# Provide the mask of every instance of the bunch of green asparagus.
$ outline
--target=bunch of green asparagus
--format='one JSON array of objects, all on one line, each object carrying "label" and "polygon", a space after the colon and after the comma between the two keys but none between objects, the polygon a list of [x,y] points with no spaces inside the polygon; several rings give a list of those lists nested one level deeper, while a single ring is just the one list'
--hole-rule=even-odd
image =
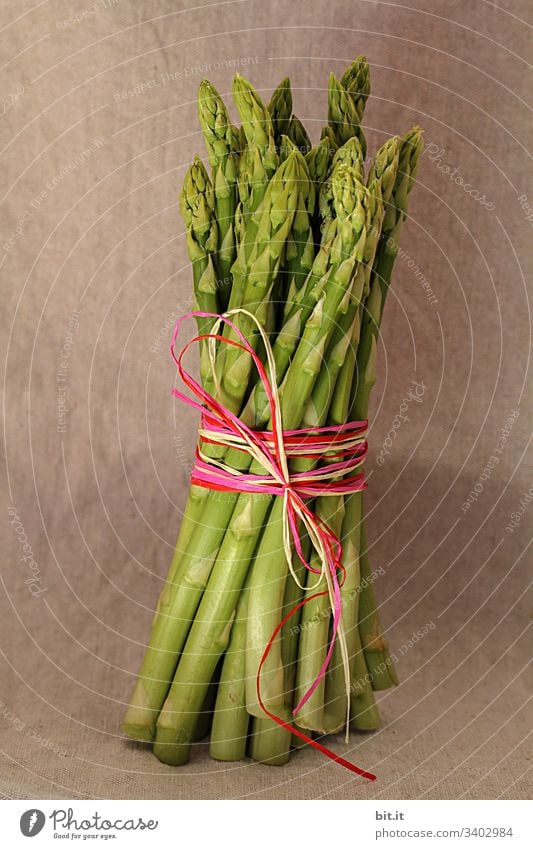
[{"label": "bunch of green asparagus", "polygon": [[[181,196],[197,311],[217,314],[244,307],[233,320],[260,358],[266,355],[254,317],[268,334],[275,361],[283,429],[314,428],[367,419],[370,393],[375,381],[380,324],[423,140],[419,127],[384,142],[365,171],[366,142],[361,123],[370,88],[369,66],[361,55],[337,78],[331,74],[328,91],[328,122],[315,146],[293,111],[289,79],[282,80],[267,106],[250,83],[237,74],[232,91],[241,126],[233,125],[225,104],[210,81],[202,81],[197,105],[211,173],[197,156],[187,171]],[[154,754],[163,762],[176,765],[188,762],[193,744],[208,737],[210,755],[231,762],[249,756],[259,762],[283,765],[299,740],[263,710],[315,738],[343,729],[348,711],[352,730],[377,729],[380,720],[373,692],[398,684],[378,613],[367,546],[362,493],[318,496],[311,508],[342,542],[341,620],[349,666],[349,686],[338,640],[326,674],[296,715],[293,709],[318,677],[331,640],[332,612],[324,577],[318,580],[294,552],[291,574],[283,546],[283,498],[249,493],[223,493],[192,485],[168,576],[157,606],[150,639],[122,728],[129,737],[153,743]],[[269,399],[248,352],[219,341],[213,360],[204,341],[199,351],[202,386],[251,429],[267,431],[272,427]],[[261,470],[244,451],[215,444],[202,446],[211,458],[241,472]],[[302,528],[301,546],[312,567],[320,568],[319,556]],[[279,631],[261,670],[261,705],[255,684],[265,647],[278,627]],[[317,460],[291,459],[291,471],[306,471]],[[213,318],[197,317],[199,335],[211,332]],[[223,335],[235,340],[235,330],[225,327]],[[279,628],[288,610],[299,609]]]}]

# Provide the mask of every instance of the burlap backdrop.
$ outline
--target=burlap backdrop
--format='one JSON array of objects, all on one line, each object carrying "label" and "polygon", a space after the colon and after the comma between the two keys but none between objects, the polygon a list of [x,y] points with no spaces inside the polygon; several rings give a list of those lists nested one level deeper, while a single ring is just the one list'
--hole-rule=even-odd
[{"label": "burlap backdrop", "polygon": [[[230,798],[509,798],[526,796],[526,685],[522,673],[526,659],[526,543],[533,513],[525,455],[531,418],[524,392],[530,344],[525,268],[533,191],[527,186],[526,57],[526,3],[392,2],[290,0],[201,3],[98,0],[92,3],[18,1],[2,3],[2,298],[7,476],[4,507],[0,733],[1,749],[0,793],[3,797]],[[295,110],[317,139],[324,118],[328,72],[339,72],[360,51],[371,59],[373,93],[364,118],[371,152],[389,134],[405,132],[412,123],[423,124],[427,143],[386,316],[371,421],[369,519],[377,590],[402,683],[380,697],[384,728],[376,734],[352,736],[349,756],[380,775],[375,785],[357,779],[312,751],[300,752],[286,768],[212,762],[201,744],[185,769],[163,767],[146,748],[125,741],[119,729],[179,525],[195,438],[196,417],[169,396],[175,373],[168,354],[170,326],[190,306],[191,280],[176,199],[186,165],[202,146],[195,105],[198,83],[206,75],[227,95],[236,66],[267,94],[286,73],[293,81]],[[341,735],[331,744],[345,752]]]}]

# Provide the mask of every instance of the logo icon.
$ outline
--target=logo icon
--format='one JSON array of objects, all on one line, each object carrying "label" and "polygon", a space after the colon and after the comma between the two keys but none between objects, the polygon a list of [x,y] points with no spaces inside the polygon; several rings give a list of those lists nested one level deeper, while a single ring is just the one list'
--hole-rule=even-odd
[{"label": "logo icon", "polygon": [[33,837],[40,833],[45,824],[46,818],[44,813],[38,809],[30,809],[23,813],[20,819],[20,828],[23,835],[27,837]]}]

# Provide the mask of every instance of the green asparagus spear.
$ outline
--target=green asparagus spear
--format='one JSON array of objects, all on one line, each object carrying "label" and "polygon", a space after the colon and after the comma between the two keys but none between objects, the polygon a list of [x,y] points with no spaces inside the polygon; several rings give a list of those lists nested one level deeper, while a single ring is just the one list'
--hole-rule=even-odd
[{"label": "green asparagus spear", "polygon": [[[383,214],[380,180],[373,179],[368,188],[366,237],[362,264],[359,270],[360,281],[357,289],[360,299],[354,301],[344,319],[340,321],[328,359],[331,368],[321,373],[314,390],[322,383],[324,393],[331,392],[329,371],[340,376],[336,380],[328,417],[328,424],[343,424],[348,418],[351,388],[354,375],[355,359],[354,352],[357,346],[361,316],[361,302],[365,292],[377,246]],[[344,667],[341,659],[340,644],[337,640],[328,674],[298,714],[298,722],[306,728],[324,733],[332,733],[343,726],[347,714],[347,699]],[[328,596],[321,596],[307,604],[302,613],[303,639],[300,644],[299,661],[299,698],[317,677],[326,656],[329,640],[331,607]],[[342,614],[341,621],[347,654],[352,668],[357,625],[349,615],[356,577],[353,570],[347,570],[341,593]],[[329,524],[328,518],[332,518],[334,531],[340,535],[345,498],[340,497],[334,506],[322,505],[323,499],[317,499],[317,512]],[[307,425],[313,426],[314,410],[309,408]],[[315,593],[311,579],[308,595]],[[350,195],[349,187],[345,186],[347,202]],[[327,584],[323,581],[320,589],[325,590]],[[328,515],[321,512],[330,509]]]},{"label": "green asparagus spear", "polygon": [[[201,160],[196,156],[193,163],[187,170],[182,191],[180,195],[180,209],[185,223],[188,254],[192,264],[195,299],[195,309],[205,312],[218,313],[219,309],[217,278],[214,259],[218,244],[218,232],[216,219],[213,187]],[[208,362],[204,346],[201,350],[201,370],[202,380],[206,379],[208,371]],[[205,333],[211,320],[203,318],[197,318],[198,334]]]},{"label": "green asparagus spear", "polygon": [[320,192],[322,185],[326,179],[330,168],[330,164],[333,156],[331,145],[328,139],[323,138],[319,143],[312,148],[306,156],[306,161],[308,165],[310,177],[315,182],[315,207],[313,211],[313,230],[315,242],[320,242],[320,229],[319,210]]},{"label": "green asparagus spear", "polygon": [[313,217],[315,206],[316,186],[310,175],[308,164],[303,158],[299,163],[298,179],[300,188],[298,205],[287,242],[284,261],[282,268],[283,273],[279,276],[280,288],[277,294],[281,306],[277,314],[283,316],[285,305],[294,298],[296,294],[302,287],[313,265],[315,253],[315,248],[313,234]]},{"label": "green asparagus spear", "polygon": [[[375,365],[377,352],[377,341],[385,300],[391,281],[392,270],[398,251],[398,240],[400,229],[407,215],[408,196],[414,181],[423,144],[421,129],[415,127],[403,137],[399,156],[398,173],[393,185],[383,224],[381,240],[376,257],[362,323],[361,337],[357,358],[357,379],[354,384],[353,416],[365,420],[368,416],[369,396],[376,379]],[[384,639],[371,578],[371,571],[363,519],[361,530],[361,546],[360,565],[362,588],[359,599],[359,628],[367,665],[374,689],[383,689],[398,683],[398,679]],[[351,509],[347,505],[346,522],[352,522]],[[352,509],[362,516],[361,506]]]},{"label": "green asparagus spear", "polygon": [[310,151],[312,144],[308,134],[304,126],[297,116],[293,115],[291,119],[286,133],[291,140],[302,154],[306,155]]},{"label": "green asparagus spear", "polygon": [[[299,207],[301,194],[301,169],[306,167],[302,156],[295,150],[280,166],[269,184],[262,204],[250,218],[246,228],[245,236],[233,267],[233,286],[229,304],[230,310],[245,305],[248,311],[253,313],[262,325],[266,325],[273,284],[279,270],[286,243]],[[238,410],[242,398],[243,386],[247,386],[253,364],[250,355],[237,348],[227,348],[221,367],[224,403],[234,410]],[[239,315],[234,321],[253,347],[258,342],[258,330],[252,319],[245,315]],[[229,332],[227,337],[231,338],[236,335]]]},{"label": "green asparagus spear", "polygon": [[290,124],[292,112],[292,95],[289,78],[285,77],[279,84],[274,91],[268,106],[268,110],[271,117],[275,141],[279,147],[282,135],[286,135],[288,131]]},{"label": "green asparagus spear", "polygon": [[248,613],[248,588],[246,583],[238,600],[235,618],[231,631],[231,637],[223,660],[210,737],[210,756],[216,759],[226,761],[237,761],[245,757],[248,727],[250,718],[246,710],[245,699],[245,678],[246,625]]},{"label": "green asparagus spear", "polygon": [[237,194],[236,185],[237,181],[238,159],[236,148],[235,130],[231,124],[226,108],[215,87],[207,80],[203,80],[200,86],[198,101],[199,116],[211,166],[213,170],[213,181],[215,201],[215,216],[219,227],[218,261],[221,288],[220,295],[221,307],[224,308],[227,303],[231,286],[230,270],[235,258],[235,245],[234,222]]},{"label": "green asparagus spear", "polygon": [[377,339],[385,300],[391,280],[392,270],[399,246],[398,241],[399,232],[407,214],[407,199],[415,178],[419,158],[422,147],[422,133],[416,126],[403,137],[399,156],[398,173],[389,198],[382,227],[382,236],[375,261],[370,292],[366,302],[362,325],[362,332],[358,355],[358,380],[355,388],[354,415],[360,418],[367,418],[369,395],[376,378],[375,371],[375,357],[377,350]]},{"label": "green asparagus spear", "polygon": [[354,61],[345,71],[341,77],[340,83],[353,100],[360,124],[362,119],[367,100],[370,93],[370,70],[368,62],[365,56],[359,55]]},{"label": "green asparagus spear", "polygon": [[328,96],[328,123],[338,144],[342,146],[350,137],[357,136],[361,144],[363,155],[366,155],[366,140],[360,124],[362,113],[366,100],[364,96],[354,98],[350,92],[346,90],[332,72],[329,79]]},{"label": "green asparagus spear", "polygon": [[275,143],[271,116],[257,92],[249,82],[237,73],[233,83],[233,92],[234,100],[242,122],[242,129],[246,142],[246,148],[242,150],[239,165],[238,183],[239,195],[245,219],[258,208],[264,196],[269,182],[280,162]]},{"label": "green asparagus spear", "polygon": [[344,145],[337,150],[332,159],[329,174],[323,182],[319,194],[319,199],[318,203],[322,229],[326,228],[332,217],[333,192],[332,183],[332,176],[340,164],[344,164],[354,169],[358,179],[364,181],[364,155],[358,138],[354,137],[349,139]]},{"label": "green asparagus spear", "polygon": [[327,139],[333,151],[345,142],[347,138],[355,135],[359,138],[363,151],[366,156],[366,142],[361,123],[365,107],[370,91],[370,71],[368,63],[364,56],[358,56],[354,61],[345,71],[340,80],[334,82],[330,77],[330,86],[328,92],[328,119],[331,123],[323,129],[321,138]]},{"label": "green asparagus spear", "polygon": [[[383,217],[382,193],[389,199],[397,172],[400,144],[398,139],[390,139],[379,152],[369,175],[369,218],[364,256],[364,274],[363,293],[367,295]],[[299,722],[306,727],[329,734],[341,728],[346,718],[347,702],[346,689],[339,642],[337,641],[328,675],[299,714]],[[359,568],[358,550],[359,536],[359,522],[353,522],[349,536],[348,551],[358,558],[346,564],[346,576],[341,590],[342,622],[347,653],[350,660],[350,677],[353,682],[360,676],[361,660],[357,615]],[[328,600],[321,596],[305,608],[302,617],[305,628],[305,637],[300,649],[301,695],[316,677],[326,655],[329,631]],[[352,352],[356,350],[360,333],[361,311],[353,315],[353,328],[350,355],[347,359],[344,349],[339,355],[342,366],[341,378],[337,381],[335,395],[330,411],[329,422],[339,424],[346,421],[349,410],[349,399],[355,372]],[[365,722],[375,724],[376,710],[369,696],[369,685],[365,678],[362,693],[357,696],[360,707],[362,694],[367,700]],[[360,505],[360,495],[350,496],[356,505]],[[326,383],[328,373],[324,370],[319,379]],[[338,343],[342,345],[342,336]]]},{"label": "green asparagus spear", "polygon": [[[350,703],[352,726],[361,730],[368,730],[379,726],[379,714],[373,697],[371,683],[362,649],[359,631],[360,557],[360,534],[362,499],[360,493],[345,498],[345,511],[347,518],[344,524],[342,541],[344,549],[343,563],[346,569],[346,578],[341,591],[342,609],[347,651],[350,659],[352,688]],[[373,201],[371,234],[366,243],[364,293],[367,298],[370,287],[370,281],[382,224],[383,210],[383,201],[389,201],[397,174],[401,141],[397,138],[392,138],[385,143],[376,155],[368,177],[369,194]],[[336,645],[326,683],[326,700],[324,726],[330,731],[341,725],[346,713],[346,702],[344,688],[344,676],[339,649]],[[347,359],[343,367],[339,381],[352,385],[355,377],[353,360]],[[358,325],[349,354],[351,358],[357,350],[362,316],[360,312]],[[343,421],[349,410],[331,410],[332,421]]]},{"label": "green asparagus spear", "polygon": [[308,166],[310,177],[315,183],[318,190],[326,178],[329,168],[332,156],[327,139],[321,139],[305,156]]}]

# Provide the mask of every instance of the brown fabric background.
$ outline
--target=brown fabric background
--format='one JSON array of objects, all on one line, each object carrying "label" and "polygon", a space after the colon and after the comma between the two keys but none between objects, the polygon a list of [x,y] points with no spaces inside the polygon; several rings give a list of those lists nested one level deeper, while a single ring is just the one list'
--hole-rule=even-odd
[{"label": "brown fabric background", "polygon": [[[531,407],[526,392],[530,343],[526,248],[530,232],[525,202],[533,203],[528,174],[526,0],[496,4],[412,0],[407,4],[360,0],[250,0],[216,3],[33,0],[1,3],[2,87],[2,349],[5,356],[6,483],[3,487],[3,560],[1,628],[0,793],[3,798],[523,798],[527,796],[527,697],[527,549],[533,506],[513,531],[506,528],[532,483],[527,455]],[[298,754],[286,768],[214,763],[200,744],[189,766],[178,770],[161,765],[145,747],[124,741],[119,723],[138,668],[180,521],[197,419],[169,397],[175,374],[167,352],[170,325],[190,304],[191,283],[176,199],[186,165],[202,147],[194,101],[202,75],[228,93],[235,63],[266,93],[287,73],[293,81],[296,111],[317,137],[325,115],[327,74],[340,71],[360,51],[371,60],[373,92],[365,120],[371,152],[388,135],[422,123],[430,147],[423,158],[385,323],[372,416],[369,503],[374,565],[385,569],[375,584],[402,681],[400,688],[380,695],[384,726],[377,734],[352,736],[350,756],[380,776],[371,786],[309,751]],[[425,385],[421,403],[412,402],[381,467],[376,459],[413,380]],[[500,459],[467,513],[461,508],[493,455]],[[23,543],[30,546],[42,584],[25,582],[32,576]],[[513,411],[520,412],[503,442],[500,432]],[[428,303],[426,279],[439,303]],[[346,751],[340,735],[331,745]]]}]

